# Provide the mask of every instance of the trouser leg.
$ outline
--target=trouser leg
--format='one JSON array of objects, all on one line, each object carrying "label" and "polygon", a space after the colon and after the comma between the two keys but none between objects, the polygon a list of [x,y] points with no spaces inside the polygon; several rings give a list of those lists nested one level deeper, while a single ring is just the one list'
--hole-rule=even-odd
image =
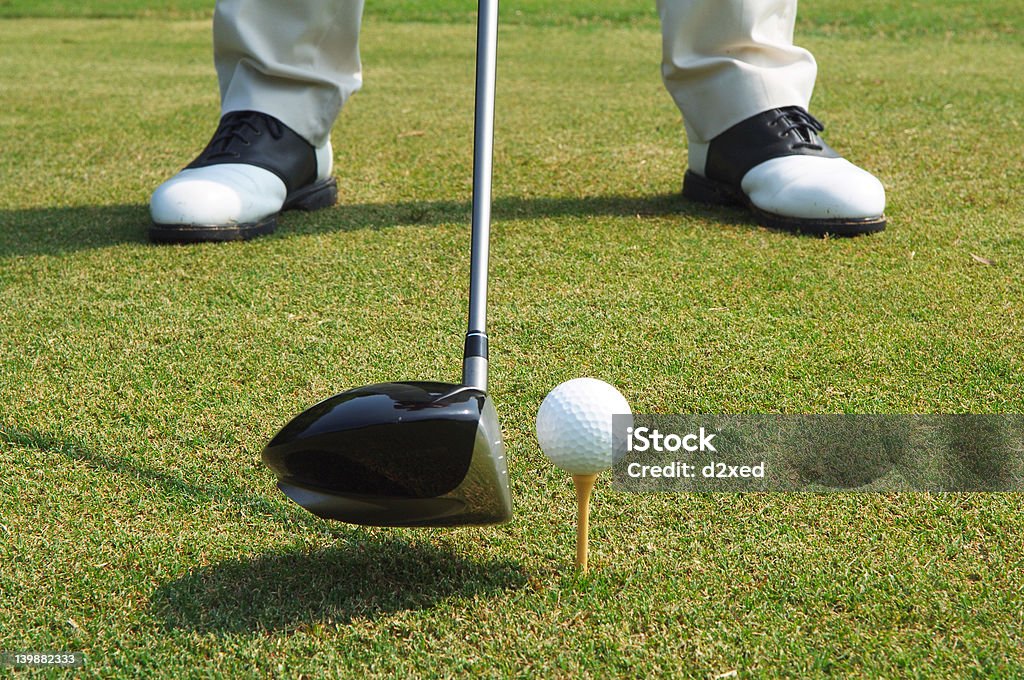
[{"label": "trouser leg", "polygon": [[657,0],[663,35],[662,75],[664,83],[683,115],[691,150],[691,168],[696,160],[702,167],[704,158],[694,158],[694,151],[703,152],[707,142],[736,123],[769,109],[786,106],[808,107],[816,77],[816,62],[808,51],[792,44],[797,5],[797,0]]},{"label": "trouser leg", "polygon": [[327,140],[331,127],[345,102],[362,84],[358,42],[363,5],[361,0],[218,0],[214,17],[214,58],[221,91],[222,113],[240,110],[257,110],[275,116],[318,148]]}]

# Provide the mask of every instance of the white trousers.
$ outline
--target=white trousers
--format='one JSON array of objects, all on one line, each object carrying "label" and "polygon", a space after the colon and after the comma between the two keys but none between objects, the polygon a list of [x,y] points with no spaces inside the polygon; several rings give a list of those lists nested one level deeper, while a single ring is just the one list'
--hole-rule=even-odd
[{"label": "white trousers", "polygon": [[[223,112],[252,109],[272,114],[316,146],[323,144],[344,103],[362,84],[358,42],[363,0],[217,0],[214,21],[214,55],[221,91]],[[808,107],[817,67],[811,53],[792,44],[797,0],[657,0],[663,35],[662,72],[664,83],[683,115],[690,143],[704,144],[739,121],[774,107],[793,105]]]}]

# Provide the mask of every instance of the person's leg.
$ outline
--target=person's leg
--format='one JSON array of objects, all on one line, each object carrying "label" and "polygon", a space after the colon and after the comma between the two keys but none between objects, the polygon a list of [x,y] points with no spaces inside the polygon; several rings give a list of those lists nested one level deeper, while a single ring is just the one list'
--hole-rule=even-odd
[{"label": "person's leg", "polygon": [[747,204],[765,225],[815,233],[858,233],[883,229],[884,189],[873,176],[842,159],[819,138],[820,124],[806,113],[815,82],[817,66],[811,53],[793,44],[797,0],[657,0],[663,35],[662,78],[683,116],[688,140],[688,169],[683,194],[700,201]]},{"label": "person's leg", "polygon": [[358,43],[363,1],[357,0],[218,0],[214,17],[214,58],[221,90],[222,112],[254,110],[272,115],[318,148],[328,140],[330,130],[344,103],[360,88],[362,80]]},{"label": "person's leg", "polygon": [[248,238],[274,230],[276,214],[288,208],[317,209],[334,203],[338,192],[333,177],[329,132],[344,103],[362,85],[358,43],[363,0],[218,0],[214,17],[214,55],[221,93],[221,122],[207,147],[188,167],[154,191],[150,206],[154,224],[149,233],[156,240],[185,241]]}]

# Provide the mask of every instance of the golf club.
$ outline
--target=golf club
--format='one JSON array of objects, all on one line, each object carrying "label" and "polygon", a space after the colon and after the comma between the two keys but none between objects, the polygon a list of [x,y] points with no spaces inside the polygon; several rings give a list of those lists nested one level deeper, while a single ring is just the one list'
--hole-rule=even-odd
[{"label": "golf club", "polygon": [[495,524],[510,520],[512,510],[504,445],[494,405],[487,392],[488,346],[486,331],[487,270],[491,200],[492,153],[498,0],[478,1],[472,225],[468,330],[465,338],[461,385],[441,382],[390,382],[360,387],[330,397],[292,419],[266,446],[261,457],[278,477],[278,487],[295,502],[320,517],[364,525],[417,527]]}]

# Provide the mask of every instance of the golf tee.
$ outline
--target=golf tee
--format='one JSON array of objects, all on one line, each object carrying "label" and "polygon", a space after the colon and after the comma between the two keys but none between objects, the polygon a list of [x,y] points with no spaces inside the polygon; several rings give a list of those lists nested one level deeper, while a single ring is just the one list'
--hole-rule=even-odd
[{"label": "golf tee", "polygon": [[576,491],[578,511],[577,518],[577,542],[576,565],[581,572],[587,572],[589,541],[589,508],[592,491],[598,476],[597,474],[584,474],[582,475],[573,475],[573,481]]}]

